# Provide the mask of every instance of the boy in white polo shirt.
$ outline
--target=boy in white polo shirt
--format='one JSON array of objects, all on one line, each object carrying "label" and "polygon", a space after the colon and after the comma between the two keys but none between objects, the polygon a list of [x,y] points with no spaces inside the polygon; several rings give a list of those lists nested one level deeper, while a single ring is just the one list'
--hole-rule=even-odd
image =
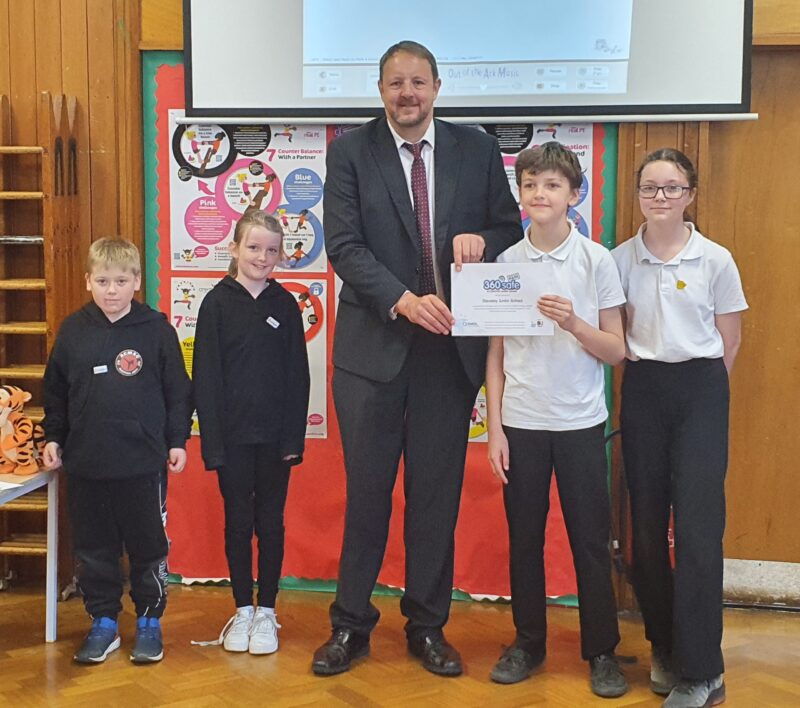
[{"label": "boy in white polo shirt", "polygon": [[626,302],[613,259],[604,247],[582,236],[567,218],[567,209],[577,203],[583,175],[576,155],[555,141],[519,153],[515,167],[521,205],[532,221],[524,239],[498,256],[498,263],[542,262],[548,264],[554,294],[540,298],[539,310],[556,323],[554,336],[498,337],[490,339],[486,378],[490,461],[495,475],[503,482],[504,501],[509,528],[512,607],[517,637],[495,666],[490,677],[498,683],[513,683],[526,679],[546,654],[546,608],[543,549],[551,476],[555,472],[578,580],[582,657],[590,662],[592,691],[605,698],[623,695],[628,688],[614,655],[619,636],[608,546],[610,521],[604,430],[607,417],[602,363],[617,364],[625,357],[620,306]]}]

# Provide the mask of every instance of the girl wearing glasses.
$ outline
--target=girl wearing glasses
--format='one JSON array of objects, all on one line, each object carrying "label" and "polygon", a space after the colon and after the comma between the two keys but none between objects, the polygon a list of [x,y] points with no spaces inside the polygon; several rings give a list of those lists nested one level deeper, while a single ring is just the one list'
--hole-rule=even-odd
[{"label": "girl wearing glasses", "polygon": [[[623,455],[631,502],[634,564],[633,583],[644,620],[646,637],[652,644],[651,689],[666,698],[666,708],[718,705],[725,699],[722,650],[722,543],[725,519],[724,481],[727,465],[729,395],[728,376],[740,345],[741,314],[747,307],[739,274],[730,252],[702,235],[691,222],[684,222],[684,212],[696,195],[697,174],[689,158],[675,149],[660,149],[648,155],[637,172],[639,203],[645,221],[638,233],[613,251],[626,297],[626,361],[622,387],[621,419]],[[675,567],[671,567],[668,543],[670,508],[674,513]]]}]

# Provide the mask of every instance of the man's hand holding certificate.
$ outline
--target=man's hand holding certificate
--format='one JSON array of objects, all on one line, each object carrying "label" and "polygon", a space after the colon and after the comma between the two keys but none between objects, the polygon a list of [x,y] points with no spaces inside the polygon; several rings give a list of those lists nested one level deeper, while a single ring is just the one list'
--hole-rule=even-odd
[{"label": "man's hand holding certificate", "polygon": [[451,331],[454,336],[514,336],[553,335],[555,323],[540,312],[537,303],[542,296],[553,291],[553,276],[551,263],[522,263],[482,263],[464,264],[460,272],[456,272],[455,267],[451,267],[451,306],[455,324]]}]

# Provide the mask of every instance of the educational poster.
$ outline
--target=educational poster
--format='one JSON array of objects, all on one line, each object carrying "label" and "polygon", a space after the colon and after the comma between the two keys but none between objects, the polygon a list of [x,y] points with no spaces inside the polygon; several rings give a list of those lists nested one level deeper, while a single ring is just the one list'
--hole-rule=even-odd
[{"label": "educational poster", "polygon": [[[483,126],[484,130],[497,138],[513,195],[518,201],[519,193],[516,181],[514,166],[518,153],[524,149],[537,146],[549,141],[556,141],[575,152],[583,170],[583,183],[580,189],[578,205],[569,209],[568,216],[575,224],[579,232],[586,237],[599,241],[598,237],[592,233],[593,195],[595,184],[593,172],[594,158],[593,124],[557,123],[550,124],[500,124]],[[529,221],[525,212],[521,210],[522,226],[527,229]]]},{"label": "educational poster", "polygon": [[476,398],[475,404],[473,408],[470,420],[469,437],[469,442],[488,442],[487,414],[486,395],[486,388],[484,384],[481,388]]},{"label": "educational poster", "polygon": [[176,121],[184,115],[183,110],[170,110],[169,115],[171,140],[169,162],[170,198],[170,249],[172,270],[223,271],[227,269],[229,258],[227,247],[231,240],[236,222],[246,210],[258,209],[274,215],[280,221],[284,234],[284,250],[288,258],[278,271],[326,272],[328,263],[324,252],[321,213],[322,191],[325,174],[326,131],[324,126],[304,126],[277,124],[239,125],[180,124]]},{"label": "educational poster", "polygon": [[327,379],[327,334],[328,326],[326,313],[327,293],[327,280],[322,278],[318,279],[301,279],[280,277],[280,284],[292,293],[296,299],[303,319],[311,376],[310,398],[306,434],[307,438],[326,439],[328,430],[326,383]]},{"label": "educational poster", "polygon": [[176,330],[183,353],[187,371],[191,377],[192,373],[191,367],[194,345],[194,339],[198,312],[205,295],[215,286],[220,278],[182,277],[171,277],[171,298],[170,315],[171,321]]},{"label": "educational poster", "polygon": [[[280,284],[295,296],[304,324],[311,379],[309,411],[307,421],[306,437],[321,439],[327,438],[327,405],[325,388],[327,377],[327,348],[325,304],[326,300],[326,282],[322,280],[303,280],[281,277]],[[171,277],[171,321],[177,331],[188,373],[192,374],[191,366],[198,312],[203,298],[219,281],[220,277]],[[195,415],[192,428],[193,434],[200,434]]]}]

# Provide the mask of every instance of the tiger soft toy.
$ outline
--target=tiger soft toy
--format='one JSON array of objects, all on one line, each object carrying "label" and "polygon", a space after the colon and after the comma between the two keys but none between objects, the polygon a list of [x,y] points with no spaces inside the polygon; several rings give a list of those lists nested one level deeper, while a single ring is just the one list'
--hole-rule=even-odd
[{"label": "tiger soft toy", "polygon": [[44,432],[41,426],[34,423],[23,411],[24,404],[32,398],[30,393],[12,385],[0,386],[0,474],[30,475],[40,470],[39,460],[44,446]]}]

